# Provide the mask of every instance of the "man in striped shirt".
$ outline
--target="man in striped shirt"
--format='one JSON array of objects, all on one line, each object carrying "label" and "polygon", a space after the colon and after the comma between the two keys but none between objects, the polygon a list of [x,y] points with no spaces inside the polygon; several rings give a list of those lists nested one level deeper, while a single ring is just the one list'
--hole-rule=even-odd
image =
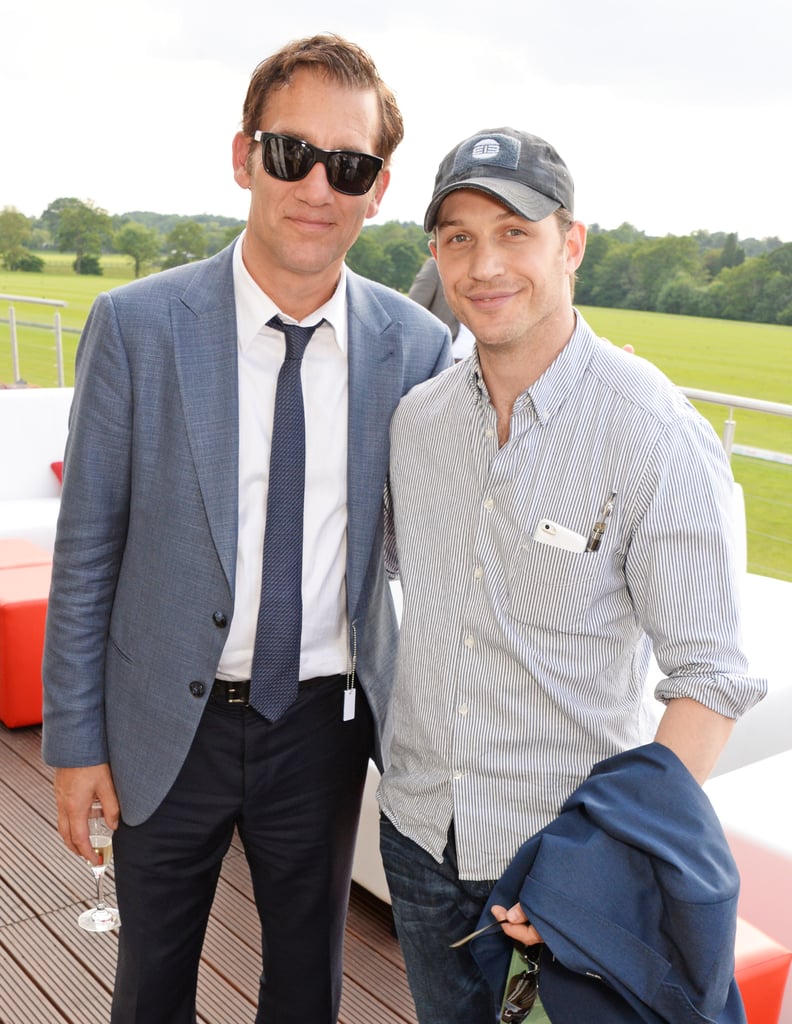
[{"label": "man in striped shirt", "polygon": [[[478,133],[457,146],[442,162],[425,220],[449,305],[477,339],[473,356],[403,398],[392,422],[391,484],[396,544],[404,598],[399,667],[391,708],[393,738],[380,792],[383,854],[394,913],[421,1024],[492,1024],[497,1006],[467,947],[450,951],[449,944],[475,927],[492,887],[522,842],[553,819],[596,762],[654,739],[670,748],[701,783],[710,772],[737,718],[765,694],[765,681],[749,676],[741,647],[729,464],[711,427],[656,368],[596,337],[572,304],[572,284],[585,250],[586,227],[573,219],[573,183],[557,151],[536,136],[502,128]],[[508,909],[507,935],[531,945],[540,939],[518,905]],[[661,719],[649,712],[644,681],[652,648],[665,677],[655,689]]]}]

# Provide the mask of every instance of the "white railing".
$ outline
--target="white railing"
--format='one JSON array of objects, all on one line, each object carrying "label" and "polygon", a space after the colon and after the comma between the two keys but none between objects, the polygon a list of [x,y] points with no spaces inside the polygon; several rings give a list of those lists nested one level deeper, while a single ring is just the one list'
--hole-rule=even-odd
[{"label": "white railing", "polygon": [[736,423],[733,411],[738,408],[792,418],[792,405],[686,387],[680,387],[685,395],[692,400],[724,406],[728,408],[727,418],[724,423],[722,442],[725,450],[729,457],[734,453],[792,464],[792,452],[771,452],[761,449],[734,445]]},{"label": "white railing", "polygon": [[[10,302],[8,320],[10,331],[10,335],[13,379],[16,384],[21,380],[19,361],[16,314],[14,303],[20,303],[61,308],[67,305],[66,301],[12,295],[0,294],[0,301],[6,301]],[[58,386],[63,388],[65,380],[64,375],[62,333],[61,313],[56,310],[54,317],[55,346]]]}]

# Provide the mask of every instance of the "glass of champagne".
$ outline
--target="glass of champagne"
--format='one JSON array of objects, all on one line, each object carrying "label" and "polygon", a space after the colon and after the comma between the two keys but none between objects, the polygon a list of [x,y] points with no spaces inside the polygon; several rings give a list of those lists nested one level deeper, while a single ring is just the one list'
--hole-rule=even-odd
[{"label": "glass of champagne", "polygon": [[112,930],[120,925],[120,918],[118,910],[106,905],[102,896],[102,881],[107,866],[112,858],[112,831],[105,821],[100,801],[94,801],[91,806],[88,818],[89,840],[94,851],[100,859],[100,864],[89,864],[96,883],[96,906],[83,912],[78,919],[79,926],[85,930],[97,932]]}]

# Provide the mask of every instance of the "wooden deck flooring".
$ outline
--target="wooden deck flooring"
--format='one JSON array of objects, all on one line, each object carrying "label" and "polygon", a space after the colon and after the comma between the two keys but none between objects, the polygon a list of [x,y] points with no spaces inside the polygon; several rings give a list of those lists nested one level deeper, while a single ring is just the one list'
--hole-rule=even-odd
[{"label": "wooden deck flooring", "polygon": [[[50,771],[40,760],[40,727],[11,730],[0,724],[0,1024],[99,1024],[108,1021],[117,944],[114,933],[95,935],[83,932],[76,925],[77,914],[89,903],[93,882],[86,865],[66,850],[56,830]],[[199,1024],[246,1024],[254,1020],[259,968],[258,927],[245,858],[236,846],[226,857],[204,948],[198,992]],[[398,943],[392,933],[390,908],[359,887],[353,886],[345,943],[345,983],[339,1024],[416,1024]],[[111,871],[105,883],[108,896],[113,896]]]}]

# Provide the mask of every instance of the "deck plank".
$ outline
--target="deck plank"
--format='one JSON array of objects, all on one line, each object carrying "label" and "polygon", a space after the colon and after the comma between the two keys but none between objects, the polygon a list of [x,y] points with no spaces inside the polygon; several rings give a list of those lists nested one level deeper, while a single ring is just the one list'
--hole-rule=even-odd
[{"label": "deck plank", "polygon": [[107,943],[101,937],[84,933],[71,921],[70,924],[78,934],[73,945],[61,942],[59,935],[60,925],[56,923],[53,931],[40,917],[15,924],[0,940],[20,971],[33,980],[41,992],[60,1014],[72,1024],[90,1024],[109,1019],[111,993],[106,981],[111,977],[111,971],[102,970],[102,961],[106,967],[114,964],[115,942]]},{"label": "deck plank", "polygon": [[13,958],[0,943],[0,1024],[69,1024],[69,1019],[61,1014],[56,1006],[51,1003],[42,989],[21,970]]},{"label": "deck plank", "polygon": [[[0,723],[0,1024],[101,1024],[109,1019],[117,946],[115,933],[87,934],[76,925],[77,914],[91,903],[94,884],[88,867],[66,850],[57,832],[52,783],[53,771],[40,760],[41,727],[10,730]],[[204,947],[198,989],[198,1024],[243,1024],[254,1020],[260,967],[260,934],[247,864],[236,838],[223,865]],[[353,884],[345,942],[345,976],[339,1024],[415,1024],[415,1015],[388,906]],[[112,871],[108,871],[104,885],[109,900],[113,899]]]}]

